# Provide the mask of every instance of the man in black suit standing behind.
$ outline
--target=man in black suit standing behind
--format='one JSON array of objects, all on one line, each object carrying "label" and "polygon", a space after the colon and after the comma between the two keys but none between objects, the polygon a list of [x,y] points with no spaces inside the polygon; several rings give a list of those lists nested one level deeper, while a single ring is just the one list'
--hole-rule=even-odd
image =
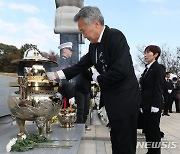
[{"label": "man in black suit standing behind", "polygon": [[163,114],[161,115],[165,116],[163,115],[170,116],[168,113],[168,110],[170,106],[170,97],[173,87],[172,80],[171,82],[170,76],[170,72],[166,72],[165,82],[163,94],[164,98],[164,107]]},{"label": "man in black suit standing behind", "polygon": [[180,85],[179,85],[177,77],[173,77],[172,79],[172,83],[173,87],[172,91],[170,95],[170,103],[169,110],[172,114],[172,106],[174,101],[175,101],[176,111],[176,113],[180,113],[180,108],[178,107],[180,107],[178,95],[178,91],[180,90]]},{"label": "man in black suit standing behind", "polygon": [[116,29],[110,28],[104,25],[104,19],[100,11],[97,7],[85,6],[75,15],[74,19],[78,24],[79,29],[82,33],[84,37],[90,41],[89,52],[75,65],[69,68],[49,74],[49,79],[61,78],[59,79],[65,78],[69,80],[80,73],[94,65],[97,71],[92,76],[93,80],[98,82],[101,90],[101,101],[105,106],[111,127],[110,133],[112,146],[112,154],[136,154],[137,123],[137,116],[139,111],[140,97],[140,92],[138,83],[137,79],[135,75],[132,61],[128,45],[125,37],[122,32]]},{"label": "man in black suit standing behind", "polygon": [[145,48],[144,53],[145,62],[147,62],[146,68],[142,75],[140,79],[141,88],[142,102],[144,129],[147,145],[148,150],[147,154],[159,154],[161,153],[160,148],[161,135],[160,130],[159,124],[160,124],[161,111],[163,102],[163,92],[165,76],[165,70],[163,66],[157,62],[161,52],[161,50],[158,46],[154,45],[150,45]]}]

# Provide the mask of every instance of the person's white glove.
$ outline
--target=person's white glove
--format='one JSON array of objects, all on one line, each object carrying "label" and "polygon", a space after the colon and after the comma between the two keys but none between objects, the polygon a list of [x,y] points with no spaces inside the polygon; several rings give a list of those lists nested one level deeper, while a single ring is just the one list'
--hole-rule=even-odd
[{"label": "person's white glove", "polygon": [[101,75],[97,72],[94,72],[92,76],[93,81],[97,82],[97,76]]},{"label": "person's white glove", "polygon": [[46,72],[47,77],[51,80],[55,80],[56,78],[54,72]]},{"label": "person's white glove", "polygon": [[157,113],[159,110],[159,108],[155,107],[151,107],[151,113]]},{"label": "person's white glove", "polygon": [[172,91],[173,90],[168,90],[169,95]]},{"label": "person's white glove", "polygon": [[140,107],[140,112],[143,113],[142,107],[141,109]]},{"label": "person's white glove", "polygon": [[69,99],[69,103],[73,105],[75,104],[75,98],[73,97]]}]

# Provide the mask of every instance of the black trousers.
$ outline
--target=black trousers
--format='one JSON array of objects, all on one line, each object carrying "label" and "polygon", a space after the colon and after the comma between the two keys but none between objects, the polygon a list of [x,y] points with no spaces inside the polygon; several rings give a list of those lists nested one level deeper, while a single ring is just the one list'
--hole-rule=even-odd
[{"label": "black trousers", "polygon": [[169,110],[172,111],[172,106],[174,101],[175,102],[176,112],[179,112],[180,111],[179,100],[179,99],[174,96],[171,96],[170,99],[170,103]]},{"label": "black trousers", "polygon": [[134,114],[134,115],[116,120],[113,120],[109,119],[109,121],[111,128],[110,134],[112,146],[112,154],[135,154],[136,152],[137,134],[137,114]]},{"label": "black trousers", "polygon": [[163,113],[166,114],[168,114],[168,111],[170,107],[170,94],[165,94],[163,95],[164,97],[164,109]]},{"label": "black trousers", "polygon": [[151,113],[151,111],[149,110],[143,110],[144,131],[145,133],[146,140],[148,147],[147,146],[148,150],[148,154],[160,154],[161,152],[161,147],[160,145],[161,139],[160,126],[159,128],[160,123],[161,111],[160,111],[156,113]]},{"label": "black trousers", "polygon": [[75,96],[77,107],[77,118],[76,123],[86,123],[87,117],[89,113],[90,101],[90,93],[84,93],[77,91],[75,92]]}]

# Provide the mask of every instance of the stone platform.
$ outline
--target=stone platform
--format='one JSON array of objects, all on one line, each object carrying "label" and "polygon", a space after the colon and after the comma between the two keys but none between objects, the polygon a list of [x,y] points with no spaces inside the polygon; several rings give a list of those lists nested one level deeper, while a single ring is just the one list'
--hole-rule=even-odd
[{"label": "stone platform", "polygon": [[[31,154],[48,154],[52,153],[57,154],[77,154],[78,152],[79,147],[81,138],[84,133],[84,128],[85,128],[84,124],[75,124],[74,127],[70,128],[61,128],[59,124],[53,124],[52,127],[51,126],[53,132],[52,133],[47,135],[45,133],[44,136],[46,136],[48,139],[59,140],[49,144],[51,145],[55,145],[64,146],[61,148],[35,148],[31,150],[24,152],[23,153],[26,154],[26,153]],[[15,137],[19,131],[19,129],[15,122],[11,122],[7,124],[2,124],[4,123],[0,120],[1,125],[0,126],[0,154],[7,154],[6,150],[6,146],[10,140],[11,139]],[[26,126],[26,130],[27,134],[37,134],[38,131],[36,125],[33,123],[29,124],[29,122]],[[9,153],[23,154],[21,153],[23,152],[11,152]],[[71,147],[67,148],[69,147],[67,146],[73,146]]]},{"label": "stone platform", "polygon": [[[104,125],[101,124],[97,125],[90,125],[91,131],[85,131],[85,133],[82,138],[78,152],[78,154],[112,154],[110,138],[110,132],[109,134],[110,129]],[[170,113],[169,112],[170,116],[162,116],[160,125],[161,131],[163,131],[165,135],[164,134],[164,138],[162,138],[162,142],[164,146],[162,147],[161,152],[163,154],[179,154],[180,152],[180,113],[178,113],[172,112],[174,113]],[[141,129],[137,129],[137,142],[138,142],[136,154],[144,154],[148,151],[147,150],[143,145],[141,148],[142,142],[145,142],[145,137]],[[175,111],[175,110],[176,109],[172,110]]]}]

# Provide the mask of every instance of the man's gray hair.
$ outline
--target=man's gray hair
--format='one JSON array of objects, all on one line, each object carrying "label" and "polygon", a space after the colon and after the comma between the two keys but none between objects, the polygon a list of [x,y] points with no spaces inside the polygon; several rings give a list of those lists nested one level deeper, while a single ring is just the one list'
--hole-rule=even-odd
[{"label": "man's gray hair", "polygon": [[86,24],[90,24],[93,20],[98,20],[103,26],[104,24],[104,18],[101,13],[98,7],[86,6],[82,8],[81,9],[74,17],[74,21],[76,22],[81,18],[83,19]]}]

